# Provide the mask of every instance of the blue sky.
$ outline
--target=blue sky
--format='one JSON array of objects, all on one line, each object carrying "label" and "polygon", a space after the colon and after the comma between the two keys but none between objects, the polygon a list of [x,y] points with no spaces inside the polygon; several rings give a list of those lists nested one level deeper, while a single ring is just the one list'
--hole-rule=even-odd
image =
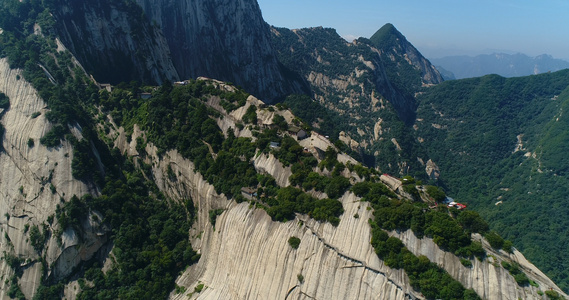
[{"label": "blue sky", "polygon": [[397,1],[371,0],[290,0],[286,1],[266,0],[258,0],[265,21],[274,26],[292,28],[298,28],[320,26],[335,28],[340,35],[348,39],[352,39],[360,36],[369,37],[385,23],[393,23],[426,57],[433,58],[449,55],[474,55],[483,53],[502,52],[522,53],[532,56],[546,53],[558,58],[569,59],[569,0],[401,0]]}]

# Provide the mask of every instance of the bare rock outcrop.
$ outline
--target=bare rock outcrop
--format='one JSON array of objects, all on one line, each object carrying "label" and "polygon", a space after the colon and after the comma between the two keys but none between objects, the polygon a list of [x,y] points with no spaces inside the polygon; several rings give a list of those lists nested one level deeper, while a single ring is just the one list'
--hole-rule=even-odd
[{"label": "bare rock outcrop", "polygon": [[[285,223],[273,222],[264,210],[250,208],[246,203],[238,204],[232,203],[224,213],[218,217],[215,230],[209,228],[203,234],[202,257],[199,263],[190,267],[177,279],[177,284],[188,287],[188,292],[180,294],[171,294],[171,299],[187,299],[192,292],[190,299],[244,299],[248,298],[269,299],[405,299],[421,297],[413,292],[403,271],[389,269],[378,259],[369,242],[371,237],[367,220],[372,213],[350,193],[341,198],[346,210],[337,229],[328,223],[320,223],[299,215],[295,220]],[[301,239],[299,249],[293,249],[287,241],[292,235]],[[198,284],[203,284],[203,290],[199,293],[192,293]],[[359,218],[353,217],[358,212]]]},{"label": "bare rock outcrop", "polygon": [[280,161],[272,154],[265,154],[259,153],[254,159],[254,165],[256,170],[260,173],[267,173],[274,177],[278,186],[285,187],[290,185],[289,177],[293,174],[290,166],[284,167]]},{"label": "bare rock outcrop", "polygon": [[[552,289],[567,297],[552,281],[532,264],[518,251],[514,249],[513,253],[509,254],[501,250],[495,250],[478,234],[472,235],[475,240],[481,241],[488,254],[487,258],[482,261],[471,258],[472,268],[465,267],[457,256],[452,253],[441,250],[430,238],[417,238],[412,230],[399,233],[393,231],[391,235],[398,237],[414,255],[425,255],[430,260],[444,268],[451,276],[461,282],[465,287],[474,289],[481,298],[502,300],[511,299],[544,299],[537,292]],[[502,261],[519,263],[521,269],[529,278],[537,283],[538,287],[529,285],[523,287],[519,286],[513,276],[501,265]]]},{"label": "bare rock outcrop", "polygon": [[440,174],[440,170],[438,166],[430,159],[426,162],[425,171],[426,172],[430,179],[436,180],[439,178]]}]

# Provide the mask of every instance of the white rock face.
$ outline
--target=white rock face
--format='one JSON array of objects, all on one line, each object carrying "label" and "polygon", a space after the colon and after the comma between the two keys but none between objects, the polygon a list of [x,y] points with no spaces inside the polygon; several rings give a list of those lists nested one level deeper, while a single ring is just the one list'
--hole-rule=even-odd
[{"label": "white rock face", "polygon": [[[159,158],[155,147],[149,143],[146,149],[146,163],[152,162],[153,174],[157,185],[167,196],[179,201],[192,200],[198,212],[198,219],[188,234],[193,246],[202,256],[198,263],[188,268],[177,280],[177,284],[187,288],[185,293],[169,295],[173,299],[395,299],[423,298],[421,294],[413,290],[404,271],[390,269],[378,258],[370,244],[371,234],[368,219],[373,217],[368,205],[349,192],[340,199],[345,210],[338,227],[318,222],[301,215],[286,223],[273,222],[264,210],[254,208],[247,203],[238,204],[215,192],[215,188],[196,173],[193,164],[175,151],[168,151]],[[26,224],[39,225],[46,223],[48,216],[54,213],[60,197],[68,200],[71,195],[98,194],[97,190],[73,179],[71,175],[72,148],[68,143],[53,149],[48,149],[39,144],[39,139],[50,127],[45,118],[45,104],[29,84],[22,79],[18,80],[19,71],[9,69],[5,60],[0,60],[0,90],[10,97],[11,107],[1,120],[6,130],[2,144],[6,151],[0,154],[0,233],[6,233],[10,241],[0,234],[0,250],[30,260],[19,283],[26,297],[32,298],[41,278],[41,264],[36,261],[38,257],[23,231]],[[454,277],[486,299],[538,299],[537,289],[533,287],[520,288],[502,267],[493,265],[490,259],[483,262],[474,260],[472,269],[464,268],[457,257],[440,250],[430,239],[417,239],[410,231],[398,235],[415,255],[422,254],[443,267]],[[62,247],[52,238],[46,244],[46,254],[51,276],[61,277],[69,273],[81,260],[88,259],[105,241],[105,230],[90,218],[84,221],[86,238],[80,243],[76,232],[68,230],[62,235]],[[518,251],[509,256],[503,253],[492,253],[497,260],[508,259],[518,262],[531,279],[539,283],[541,290],[558,289],[548,278],[524,259]],[[255,166],[273,175],[282,186],[286,186],[290,170],[284,167],[271,155],[255,157]],[[114,145],[130,156],[137,157],[136,137],[145,135],[135,126],[131,142],[127,142],[124,132],[120,128]],[[303,146],[327,148],[330,143],[326,138],[315,135],[303,141]],[[218,208],[226,209],[218,218],[214,230],[209,219],[209,211]],[[7,279],[14,273],[3,259],[0,263],[0,271]],[[299,249],[293,249],[287,242],[292,235],[301,239]],[[6,293],[9,287],[3,279],[0,283],[0,299],[8,299]],[[66,289],[66,297],[73,298],[78,285],[72,282]],[[53,195],[44,179],[51,174],[57,192]],[[205,285],[200,293],[192,293],[198,284]],[[34,147],[27,147],[30,136],[36,141]],[[43,113],[36,118],[31,118],[31,114],[37,110]],[[174,179],[168,172],[168,166],[173,171]]]},{"label": "white rock face", "polygon": [[267,173],[274,177],[277,184],[282,187],[285,187],[290,185],[289,177],[292,175],[291,166],[284,167],[280,161],[272,154],[267,155],[265,154],[258,154],[254,159],[254,165],[256,170],[261,173]]},{"label": "white rock face", "polygon": [[[350,192],[341,199],[346,210],[338,227],[325,223],[320,223],[301,215],[287,223],[273,222],[264,210],[251,208],[248,203],[238,204],[215,192],[214,187],[207,183],[199,173],[195,173],[193,163],[183,158],[175,151],[169,151],[159,160],[154,145],[147,144],[147,158],[155,161],[153,171],[158,187],[173,199],[192,199],[198,211],[198,218],[189,235],[194,247],[202,256],[199,262],[186,270],[177,280],[177,284],[186,287],[186,293],[170,295],[174,299],[188,299],[188,296],[199,283],[206,285],[202,292],[193,294],[189,299],[307,299],[313,297],[319,299],[406,299],[410,296],[421,298],[409,286],[407,277],[402,270],[392,270],[384,265],[378,258],[370,244],[371,234],[367,221],[372,212]],[[123,132],[116,140],[115,146],[133,156],[137,155],[134,144],[136,137],[142,134],[135,128],[131,144],[126,143]],[[211,225],[208,215],[209,210],[223,207],[226,211],[218,217],[215,230]],[[269,168],[271,161],[279,165],[273,156],[260,156],[255,160],[256,167]],[[295,250],[290,247],[288,240],[292,235],[301,238],[300,247]],[[166,174],[169,165],[176,177],[173,181]],[[303,282],[299,281],[299,273],[304,277]]]},{"label": "white rock face", "polygon": [[[263,210],[250,208],[246,203],[239,204],[231,203],[226,211],[218,217],[215,232],[211,227],[205,230],[201,249],[202,257],[199,263],[190,267],[178,279],[177,284],[188,287],[187,292],[182,294],[171,294],[171,299],[188,299],[188,296],[200,282],[205,285],[201,293],[194,293],[190,299],[388,299],[407,299],[410,295],[420,298],[409,286],[407,277],[402,270],[391,270],[378,259],[369,242],[371,237],[367,219],[371,216],[371,212],[351,194],[346,194],[342,199],[346,211],[337,229],[328,223],[323,224],[302,216],[286,223],[273,222]],[[294,249],[287,243],[291,235],[300,238],[301,242],[298,249]],[[301,274],[304,281],[298,280]],[[358,212],[359,218],[353,217]]]},{"label": "white rock face", "polygon": [[[67,142],[63,142],[61,146],[49,149],[40,144],[40,138],[52,128],[45,117],[46,105],[32,86],[24,80],[20,70],[11,70],[5,58],[0,60],[0,90],[10,98],[10,106],[0,121],[5,128],[2,146],[5,150],[0,155],[0,252],[18,257],[24,261],[29,260],[19,281],[22,292],[29,298],[33,296],[40,282],[41,276],[41,265],[38,261],[39,256],[29,241],[29,231],[24,233],[26,225],[42,228],[42,224],[48,224],[47,220],[49,216],[55,214],[56,204],[63,204],[60,199],[69,200],[72,195],[81,196],[88,193],[97,194],[97,189],[72,178],[71,163],[73,157],[72,146]],[[46,242],[47,263],[58,274],[68,274],[77,261],[60,268],[56,261],[68,260],[65,250],[58,246],[54,238]],[[92,238],[93,244],[88,246],[75,244],[69,246],[73,246],[82,258],[86,258],[96,250],[99,245],[96,233]],[[7,279],[13,274],[13,270],[6,264],[5,260],[0,260],[0,273]],[[5,299],[10,285],[0,280],[0,299]],[[33,147],[27,146],[30,139],[34,141]],[[32,113],[41,112],[39,116],[32,118]],[[53,194],[50,188],[50,184],[56,188]]]},{"label": "white rock face", "polygon": [[[519,251],[515,250],[513,254],[508,254],[502,250],[496,251],[478,234],[473,235],[474,240],[482,241],[484,247],[489,256],[483,261],[476,259],[471,260],[473,267],[469,268],[463,266],[460,261],[460,258],[448,252],[442,250],[429,238],[418,239],[411,230],[402,233],[392,232],[390,234],[401,239],[408,249],[417,256],[422,255],[426,256],[433,262],[441,266],[454,278],[460,281],[465,287],[474,289],[482,299],[495,299],[499,300],[514,299],[544,299],[537,292],[552,289],[567,297],[553,282],[525,258]],[[533,280],[539,284],[539,287],[527,286],[529,287],[520,287],[506,269],[501,266],[501,261],[514,262],[518,263],[529,279]]]}]

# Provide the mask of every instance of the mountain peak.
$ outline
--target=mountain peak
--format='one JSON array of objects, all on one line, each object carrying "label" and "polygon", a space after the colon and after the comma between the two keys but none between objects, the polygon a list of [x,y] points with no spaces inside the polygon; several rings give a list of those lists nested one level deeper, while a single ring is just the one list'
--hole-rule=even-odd
[{"label": "mountain peak", "polygon": [[391,44],[398,39],[403,39],[406,41],[405,37],[399,32],[393,24],[387,23],[374,33],[370,39],[374,45],[381,48],[384,46],[392,45]]}]

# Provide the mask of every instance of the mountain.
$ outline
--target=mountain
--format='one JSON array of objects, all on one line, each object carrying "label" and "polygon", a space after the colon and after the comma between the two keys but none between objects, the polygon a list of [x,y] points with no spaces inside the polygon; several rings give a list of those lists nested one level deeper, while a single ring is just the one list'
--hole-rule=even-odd
[{"label": "mountain", "polygon": [[[407,72],[417,72],[422,80],[421,84],[437,84],[443,81],[442,77],[429,61],[410,43],[407,40],[392,24],[388,23],[383,26],[369,39],[378,49],[382,50],[382,55],[388,55],[392,63],[396,63],[395,70],[399,73],[399,77],[405,79],[413,76],[406,76],[402,71],[408,68]],[[417,89],[418,85],[413,88]],[[416,69],[411,71],[411,68]]]},{"label": "mountain", "polygon": [[[236,2],[224,0],[214,1],[124,1],[104,1],[91,2],[56,1],[52,6],[55,24],[50,24],[66,46],[89,72],[98,80],[115,84],[132,80],[161,83],[165,80],[175,81],[186,78],[204,76],[234,82],[268,101],[280,100],[287,94],[300,88],[285,77],[284,70],[277,60],[270,44],[269,28],[262,18],[258,4],[253,0]],[[93,47],[83,47],[86,43]]]},{"label": "mountain", "polygon": [[[45,104],[19,70],[10,70],[6,59],[2,59],[2,91],[6,91],[11,105],[2,120],[6,127],[1,185],[8,194],[2,207],[5,211],[2,270],[10,279],[2,282],[2,297],[90,299],[99,296],[115,298],[248,298],[253,294],[266,298],[291,296],[345,299],[355,295],[393,299],[451,297],[504,299],[506,294],[527,299],[539,297],[540,289],[563,295],[553,283],[514,249],[497,250],[482,235],[463,230],[458,223],[465,216],[472,216],[470,231],[484,233],[487,226],[474,212],[453,212],[453,219],[445,206],[429,211],[422,220],[423,200],[408,198],[408,192],[415,190],[421,199],[430,197],[423,186],[407,183],[404,188],[400,180],[367,169],[336,149],[329,140],[313,131],[310,137],[299,141],[283,128],[295,126],[294,115],[278,106],[269,106],[228,84],[208,79],[191,80],[182,86],[142,87],[153,91],[150,99],[135,97],[129,86],[115,87],[112,93],[101,90],[98,109],[93,111],[94,127],[77,127],[55,148],[41,143],[30,145],[28,137],[41,141],[42,129],[49,126]],[[82,164],[102,164],[106,179],[78,180]],[[373,210],[391,212],[389,217],[400,222],[397,231],[382,217],[388,214],[373,214]],[[257,195],[248,200],[240,190],[243,185],[256,188]],[[93,146],[82,154],[76,150],[88,137]],[[406,212],[413,211],[414,229],[406,228]],[[306,179],[294,184],[309,169],[313,187]],[[448,251],[455,247],[466,251],[458,257]],[[271,148],[269,141],[279,141],[280,149]],[[432,230],[437,230],[438,238],[430,239]],[[90,130],[97,130],[97,136],[87,135]],[[177,111],[181,102],[187,111]],[[178,114],[174,122],[168,117]],[[19,128],[35,128],[28,132]],[[36,110],[42,113],[32,118]]]},{"label": "mountain", "polygon": [[293,81],[288,81],[271,45],[269,25],[263,20],[259,6],[255,0],[236,1],[220,0],[213,1],[203,0],[163,0],[159,1],[137,0],[136,2],[141,6],[151,22],[161,29],[168,43],[173,63],[177,70],[180,78],[194,78],[204,76],[232,82],[244,87],[249,91],[267,101],[282,99],[287,94],[298,89]]},{"label": "mountain", "polygon": [[[268,105],[232,83],[201,77],[174,83],[157,77],[181,67],[167,59],[168,36],[146,22],[167,20],[141,13],[145,10],[132,1],[89,3],[70,3],[63,1],[6,1],[0,4],[0,136],[2,143],[0,155],[0,216],[0,249],[2,253],[0,291],[1,299],[159,299],[296,298],[467,299],[552,298],[566,295],[475,212],[436,204],[446,195],[439,187],[424,184],[411,176],[391,176],[365,166],[345,153],[366,154],[349,133],[368,134],[355,123],[376,113],[382,119],[369,121],[382,151],[376,151],[386,169],[409,170],[412,161],[424,168],[415,154],[422,149],[407,121],[417,113],[408,109],[437,79],[420,56],[402,61],[414,52],[393,29],[378,41],[398,40],[402,45],[388,44],[385,49],[364,38],[351,44],[341,41],[333,30],[319,28],[298,30],[272,29],[271,46],[290,42],[294,53],[286,53],[279,47],[279,66],[293,89],[307,86],[316,99],[297,94],[276,105]],[[362,115],[352,114],[343,126],[351,130],[331,137],[319,133],[319,129],[338,130],[334,118],[362,106]],[[288,110],[302,106],[322,113],[303,120]],[[250,13],[206,6],[229,18]],[[124,66],[132,73],[129,82],[107,85],[99,83],[126,76]],[[166,52],[132,54],[132,44]],[[212,44],[224,33],[212,23],[204,31],[215,33]],[[236,9],[255,9],[244,4],[240,2]],[[395,74],[408,71],[408,75],[398,79]],[[231,56],[212,61],[230,62]],[[562,128],[553,124],[551,134]],[[114,32],[119,43],[107,36]],[[336,65],[337,75],[327,70]],[[82,39],[104,44],[81,43]],[[247,35],[230,38],[247,40]],[[106,25],[106,30],[90,32]]]},{"label": "mountain", "polygon": [[485,54],[472,57],[468,56],[450,56],[441,58],[431,59],[433,64],[451,72],[458,79],[476,77],[492,74],[497,74],[506,77],[524,76],[557,71],[564,69],[569,68],[569,62],[559,59],[554,59],[552,56],[545,54],[534,57],[530,57],[521,53],[515,54],[493,53],[495,54]]},{"label": "mountain", "polygon": [[[403,175],[409,174],[445,188],[452,196],[467,202],[490,219],[491,226],[513,241],[563,286],[566,260],[562,250],[566,245],[563,237],[559,237],[558,228],[543,220],[543,216],[555,219],[557,224],[564,224],[561,215],[549,211],[549,204],[564,205],[564,180],[558,171],[553,171],[554,180],[523,185],[524,181],[514,175],[523,170],[524,178],[548,178],[545,171],[528,162],[510,172],[511,166],[521,163],[522,151],[513,153],[520,140],[526,145],[529,139],[545,141],[547,136],[553,142],[547,152],[551,166],[556,170],[565,165],[558,153],[563,153],[564,138],[560,130],[555,134],[549,133],[543,122],[557,119],[554,99],[569,85],[563,72],[509,80],[496,76],[432,85],[417,83],[426,78],[419,75],[420,63],[407,63],[405,51],[393,52],[386,56],[375,55],[387,51],[378,49],[383,41],[386,49],[393,49],[393,44],[404,39],[388,24],[374,35],[371,40],[361,39],[351,43],[329,45],[335,38],[334,31],[318,28],[294,30],[275,29],[276,42],[289,41],[275,46],[284,64],[299,71],[311,83],[316,101],[290,99],[286,101],[299,116],[311,122],[320,119],[334,125],[328,131],[341,130],[340,139],[353,149],[358,149],[366,163],[371,163],[382,172]],[[374,71],[368,73],[377,77],[358,88],[354,83],[343,85],[338,84],[347,78],[357,78],[358,70],[366,70],[362,62],[371,62]],[[416,118],[406,127],[393,118],[394,110],[403,121],[407,111],[414,107],[418,104]],[[521,199],[516,207],[496,206],[506,196]],[[380,87],[382,82],[394,87],[395,94],[388,94]],[[538,242],[539,232],[548,232],[547,243]],[[382,103],[375,99],[386,100],[386,106],[374,107],[373,103]],[[407,99],[403,105],[397,105],[398,99]],[[360,58],[349,65],[349,57]],[[364,45],[372,51],[366,57]],[[539,151],[531,153],[541,153],[541,146],[534,144]],[[365,103],[372,103],[370,108],[365,108]],[[319,109],[314,107],[315,102],[321,105]],[[541,192],[536,200],[536,189]],[[505,186],[506,177],[510,185]]]},{"label": "mountain", "polygon": [[427,149],[429,157],[440,167],[439,183],[456,198],[467,202],[489,220],[492,227],[514,242],[517,248],[565,289],[569,287],[567,279],[567,252],[562,250],[568,246],[566,208],[569,164],[563,154],[569,146],[569,140],[565,129],[566,119],[564,112],[569,100],[569,69],[558,72],[508,79],[495,75],[446,82],[430,89],[418,97],[419,104],[416,135]]},{"label": "mountain", "polygon": [[307,82],[311,89],[311,98],[289,97],[285,102],[299,116],[334,139],[339,136],[348,147],[357,153],[370,165],[375,165],[385,172],[398,174],[410,164],[418,165],[415,169],[420,169],[415,153],[420,149],[412,150],[419,146],[404,123],[414,122],[416,109],[415,94],[425,87],[442,81],[441,76],[391,24],[387,24],[378,31],[373,40],[361,38],[351,43],[347,42],[337,34],[335,30],[321,27],[290,30],[283,28],[273,28],[273,43],[280,61],[289,69],[298,73]]}]

